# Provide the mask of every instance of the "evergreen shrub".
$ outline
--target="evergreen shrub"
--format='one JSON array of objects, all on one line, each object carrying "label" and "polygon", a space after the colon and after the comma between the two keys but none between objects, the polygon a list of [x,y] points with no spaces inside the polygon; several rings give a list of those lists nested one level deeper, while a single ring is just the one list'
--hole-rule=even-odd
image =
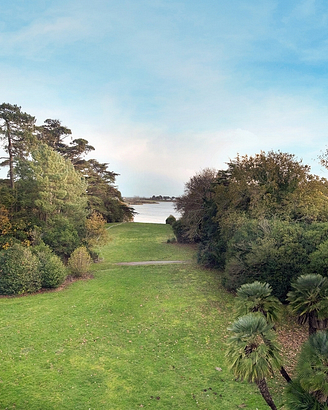
[{"label": "evergreen shrub", "polygon": [[41,288],[41,277],[40,275],[38,258],[33,254],[29,248],[26,248],[19,244],[15,244],[14,246],[6,250],[0,251],[0,294],[7,295],[11,295],[35,292]]},{"label": "evergreen shrub", "polygon": [[174,223],[175,221],[176,223],[176,218],[172,215],[170,215],[170,216],[166,218],[166,224],[173,225]]},{"label": "evergreen shrub", "polygon": [[67,270],[60,258],[49,250],[48,251],[44,251],[38,252],[37,257],[38,255],[39,261],[39,268],[41,280],[42,287],[47,288],[55,288],[61,285],[65,281],[67,274]]},{"label": "evergreen shrub", "polygon": [[172,225],[173,231],[179,243],[190,243],[190,240],[187,234],[187,228],[186,226],[181,219],[177,219]]}]

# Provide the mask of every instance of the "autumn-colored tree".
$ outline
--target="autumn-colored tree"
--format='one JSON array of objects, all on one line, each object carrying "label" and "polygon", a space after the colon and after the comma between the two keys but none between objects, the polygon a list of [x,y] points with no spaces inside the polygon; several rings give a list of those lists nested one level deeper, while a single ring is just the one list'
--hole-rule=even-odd
[{"label": "autumn-colored tree", "polygon": [[92,248],[96,246],[104,245],[108,240],[108,232],[106,228],[106,221],[101,214],[97,212],[93,212],[90,217],[87,218],[86,223],[86,240],[88,247]]}]

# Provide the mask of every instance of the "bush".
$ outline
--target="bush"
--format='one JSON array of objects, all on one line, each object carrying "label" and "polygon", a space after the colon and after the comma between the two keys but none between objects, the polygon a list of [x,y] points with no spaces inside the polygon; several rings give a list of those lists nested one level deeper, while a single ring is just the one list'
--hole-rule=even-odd
[{"label": "bush", "polygon": [[74,277],[81,277],[87,274],[89,271],[90,266],[92,261],[90,256],[86,248],[86,247],[83,246],[76,249],[75,250],[71,255],[68,261],[68,266],[71,272]]},{"label": "bush", "polygon": [[41,280],[42,287],[47,288],[55,288],[59,286],[63,283],[66,278],[67,274],[67,270],[59,257],[51,252],[50,248],[48,251],[44,250],[38,253],[37,255],[39,259],[39,269]]},{"label": "bush", "polygon": [[190,243],[190,240],[187,234],[187,228],[186,226],[181,219],[177,220],[172,224],[173,231],[179,243]]},{"label": "bush", "polygon": [[35,292],[41,288],[41,279],[38,267],[39,263],[37,257],[33,255],[30,249],[16,243],[14,246],[0,253],[0,294],[6,295],[10,295]]},{"label": "bush", "polygon": [[300,224],[276,220],[248,220],[237,230],[228,244],[225,272],[223,283],[230,290],[234,290],[242,284],[252,282],[256,280],[267,282],[271,285],[275,296],[284,301],[288,292],[291,287],[291,281],[308,269],[309,261],[309,256],[303,246],[302,241],[304,230]]},{"label": "bush", "polygon": [[168,224],[172,226],[175,221],[176,223],[176,218],[172,215],[170,215],[166,220],[166,224]]}]

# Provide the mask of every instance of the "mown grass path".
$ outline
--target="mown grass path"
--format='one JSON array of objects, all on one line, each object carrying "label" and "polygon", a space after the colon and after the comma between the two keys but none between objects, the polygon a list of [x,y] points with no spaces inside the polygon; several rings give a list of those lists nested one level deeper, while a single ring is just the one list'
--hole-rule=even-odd
[{"label": "mown grass path", "polygon": [[232,319],[233,297],[220,288],[215,272],[201,269],[194,263],[166,265],[132,266],[116,266],[117,262],[156,260],[193,260],[195,250],[186,246],[165,243],[172,235],[170,226],[130,223],[113,227],[110,231],[111,241],[101,250],[104,261],[93,266],[94,279],[76,282],[61,291],[14,298],[1,298],[0,345],[0,409],[41,410],[69,409],[98,410],[106,409],[129,410],[142,408],[173,409],[231,410],[239,408],[265,410],[266,405],[254,386],[236,381],[228,371],[224,357],[224,344],[227,326]]}]

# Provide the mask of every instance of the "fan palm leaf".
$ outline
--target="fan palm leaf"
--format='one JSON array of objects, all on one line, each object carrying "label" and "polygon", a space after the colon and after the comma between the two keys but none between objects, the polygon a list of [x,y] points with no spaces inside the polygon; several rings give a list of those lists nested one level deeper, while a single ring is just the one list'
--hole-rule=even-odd
[{"label": "fan palm leaf", "polygon": [[327,328],[328,322],[328,279],[318,274],[307,274],[299,277],[292,285],[292,290],[287,295],[287,299],[290,303],[290,307],[293,313],[297,314],[301,324],[308,322],[309,326],[309,334],[314,334],[317,330],[321,330]]},{"label": "fan palm leaf", "polygon": [[272,287],[268,283],[264,283],[257,281],[253,282],[242,285],[237,291],[236,303],[236,307],[238,316],[241,316],[251,312],[259,312],[263,314],[268,322],[270,323],[278,321],[281,308],[281,303],[276,297],[272,295]]},{"label": "fan palm leaf", "polygon": [[276,409],[266,384],[266,377],[272,375],[275,367],[279,369],[281,365],[280,350],[275,340],[275,334],[272,330],[273,325],[268,323],[262,314],[250,313],[236,320],[228,330],[232,332],[228,342],[228,347],[226,352],[226,356],[229,360],[229,367],[237,378],[251,382],[255,382],[258,386],[263,397],[268,404],[272,409]]},{"label": "fan palm leaf", "polygon": [[310,336],[307,342],[304,343],[297,366],[298,378],[302,387],[316,398],[320,403],[328,403],[328,335],[327,331],[318,331],[318,332]]}]

